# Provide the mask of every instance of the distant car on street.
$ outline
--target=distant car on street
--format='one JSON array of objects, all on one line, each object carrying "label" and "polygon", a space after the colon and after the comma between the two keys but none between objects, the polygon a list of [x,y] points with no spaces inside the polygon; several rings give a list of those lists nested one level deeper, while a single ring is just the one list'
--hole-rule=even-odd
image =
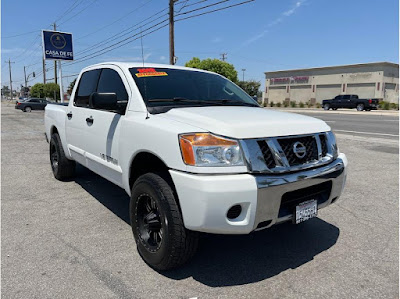
[{"label": "distant car on street", "polygon": [[324,110],[330,110],[328,109],[336,110],[339,108],[350,108],[348,109],[356,108],[358,112],[363,110],[368,111],[377,109],[379,105],[379,99],[361,99],[356,95],[339,95],[334,98],[335,99],[325,100],[322,101],[322,106]]},{"label": "distant car on street", "polygon": [[46,106],[49,102],[47,100],[38,98],[30,98],[24,101],[24,100],[17,101],[16,106],[15,104],[15,109],[19,109],[23,111],[24,112],[30,112],[33,110],[44,110]]}]

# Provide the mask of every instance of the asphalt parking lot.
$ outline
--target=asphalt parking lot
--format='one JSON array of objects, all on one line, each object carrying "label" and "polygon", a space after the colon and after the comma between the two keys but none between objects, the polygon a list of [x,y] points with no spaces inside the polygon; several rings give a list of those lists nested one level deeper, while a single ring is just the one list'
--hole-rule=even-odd
[{"label": "asphalt parking lot", "polygon": [[[147,266],[137,253],[129,224],[128,206],[130,200],[123,190],[82,167],[78,168],[76,179],[69,182],[60,182],[54,179],[50,168],[47,143],[44,137],[43,110],[26,113],[14,109],[13,104],[2,103],[1,200],[1,260],[2,272],[1,290],[3,298],[265,298],[398,298],[399,232],[399,174],[398,137],[336,132],[340,150],[348,155],[349,165],[347,187],[339,202],[319,212],[319,217],[297,226],[286,224],[245,236],[204,235],[194,260],[182,268],[164,273],[158,273]],[[368,120],[376,126],[387,125],[397,127],[398,136],[398,122],[383,117],[376,120]],[[342,130],[354,131],[354,123],[350,121]],[[342,122],[332,114],[330,121]]]}]

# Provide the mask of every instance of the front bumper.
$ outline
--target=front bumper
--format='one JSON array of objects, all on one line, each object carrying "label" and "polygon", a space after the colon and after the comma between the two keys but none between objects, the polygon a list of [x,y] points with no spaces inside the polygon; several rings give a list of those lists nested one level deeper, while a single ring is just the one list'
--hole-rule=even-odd
[{"label": "front bumper", "polygon": [[[335,161],[326,166],[294,173],[275,175],[259,175],[243,174],[221,175],[207,175],[191,174],[178,171],[170,170],[178,195],[182,212],[184,224],[187,229],[204,232],[223,234],[246,234],[258,229],[266,228],[275,224],[291,220],[292,216],[291,204],[296,204],[296,200],[305,201],[304,192],[314,192],[318,200],[318,209],[324,208],[338,199],[342,192],[345,184],[347,172],[347,157],[341,153]],[[227,214],[228,210],[234,205],[241,205],[242,211],[236,219],[228,219]],[[315,193],[319,186],[324,186],[325,193]],[[296,199],[296,193],[301,194],[301,198]]]}]

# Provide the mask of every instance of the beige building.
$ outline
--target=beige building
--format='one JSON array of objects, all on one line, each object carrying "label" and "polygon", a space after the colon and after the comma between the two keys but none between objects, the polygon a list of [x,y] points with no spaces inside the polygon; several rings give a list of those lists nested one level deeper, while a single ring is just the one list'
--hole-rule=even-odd
[{"label": "beige building", "polygon": [[303,69],[287,70],[269,72],[265,72],[266,84],[266,89],[262,96],[265,103],[269,103],[272,101],[275,103],[287,101],[303,102],[320,103],[325,99],[330,99],[341,94],[353,94],[357,95],[361,98],[376,98],[394,103],[398,103],[399,99],[399,64],[387,62],[371,63]]}]

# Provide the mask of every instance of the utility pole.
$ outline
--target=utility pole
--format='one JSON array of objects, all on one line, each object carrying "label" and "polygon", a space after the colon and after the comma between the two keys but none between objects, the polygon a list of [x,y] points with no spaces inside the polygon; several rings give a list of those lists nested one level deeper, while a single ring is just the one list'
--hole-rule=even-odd
[{"label": "utility pole", "polygon": [[25,89],[27,86],[27,81],[26,72],[26,68],[24,65],[24,73],[25,85]]},{"label": "utility pole", "polygon": [[10,58],[8,61],[5,62],[8,62],[9,66],[9,70],[10,84],[10,91],[11,101],[13,98],[13,94],[12,81],[12,77],[11,64],[15,62],[11,62]]},{"label": "utility pole", "polygon": [[226,58],[227,54],[228,53],[224,53],[220,54],[221,56],[221,60],[224,61],[228,58]]},{"label": "utility pole", "polygon": [[243,80],[242,80],[244,83],[244,74],[246,70],[246,69],[243,68],[242,70],[243,74]]},{"label": "utility pole", "polygon": [[[57,61],[54,61],[54,76],[55,82],[57,85]],[[56,24],[54,21],[53,26],[54,31],[56,31]]]},{"label": "utility pole", "polygon": [[43,62],[42,60],[43,64],[43,84],[46,84],[46,68],[45,59],[43,56]]},{"label": "utility pole", "polygon": [[174,3],[178,0],[169,0],[169,44],[170,50],[169,48],[170,60],[170,64],[173,65],[175,64],[175,58],[174,39]]}]

